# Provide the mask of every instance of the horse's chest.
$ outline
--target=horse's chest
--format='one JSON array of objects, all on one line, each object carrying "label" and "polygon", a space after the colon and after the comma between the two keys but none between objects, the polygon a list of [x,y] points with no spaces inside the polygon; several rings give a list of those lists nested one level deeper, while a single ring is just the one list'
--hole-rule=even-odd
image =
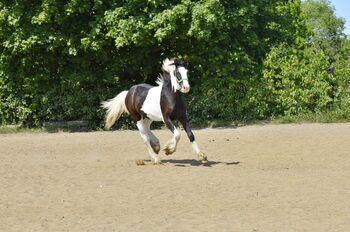
[{"label": "horse's chest", "polygon": [[163,121],[163,116],[161,110],[160,102],[161,92],[161,86],[159,86],[150,89],[141,108],[141,109],[147,116],[149,118],[153,121]]}]

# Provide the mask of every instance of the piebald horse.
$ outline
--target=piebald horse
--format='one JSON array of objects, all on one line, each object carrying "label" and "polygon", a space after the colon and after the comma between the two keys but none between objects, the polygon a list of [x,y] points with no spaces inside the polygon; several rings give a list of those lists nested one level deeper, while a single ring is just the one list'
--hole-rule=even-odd
[{"label": "piebald horse", "polygon": [[160,164],[161,162],[159,155],[160,147],[159,139],[150,131],[150,126],[153,121],[163,121],[174,136],[165,144],[164,149],[166,156],[176,152],[177,144],[180,138],[180,133],[172,121],[177,119],[182,125],[192,145],[193,150],[198,156],[199,161],[203,162],[207,161],[207,157],[201,152],[196,142],[187,117],[186,106],[182,98],[181,93],[189,93],[190,87],[188,77],[188,63],[179,59],[164,59],[162,66],[162,73],[157,81],[158,86],[154,86],[147,84],[140,84],[132,86],[128,91],[123,91],[112,99],[101,103],[101,105],[107,112],[105,123],[106,130],[110,128],[123,113],[128,113],[136,124],[141,136],[148,148],[149,153],[154,164]]}]

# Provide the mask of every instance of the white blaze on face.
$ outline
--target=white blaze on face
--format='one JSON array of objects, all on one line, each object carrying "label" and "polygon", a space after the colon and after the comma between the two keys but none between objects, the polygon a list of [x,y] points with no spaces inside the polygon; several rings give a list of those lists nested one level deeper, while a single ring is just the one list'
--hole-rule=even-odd
[{"label": "white blaze on face", "polygon": [[178,70],[181,76],[182,80],[181,87],[180,91],[183,93],[188,93],[190,89],[190,87],[188,79],[188,74],[187,76],[188,71],[187,69],[183,67],[179,67]]}]

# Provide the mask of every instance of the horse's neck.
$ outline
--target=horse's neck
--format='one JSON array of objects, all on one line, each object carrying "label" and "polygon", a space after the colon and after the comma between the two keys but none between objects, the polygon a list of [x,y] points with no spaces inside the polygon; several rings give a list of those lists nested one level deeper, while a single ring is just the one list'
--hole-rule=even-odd
[{"label": "horse's neck", "polygon": [[163,87],[162,91],[168,92],[167,93],[167,95],[172,97],[175,100],[181,97],[181,94],[179,90],[176,90],[176,93],[175,90],[173,88],[171,81],[170,75],[168,73],[164,73],[163,76],[164,78],[163,83]]}]

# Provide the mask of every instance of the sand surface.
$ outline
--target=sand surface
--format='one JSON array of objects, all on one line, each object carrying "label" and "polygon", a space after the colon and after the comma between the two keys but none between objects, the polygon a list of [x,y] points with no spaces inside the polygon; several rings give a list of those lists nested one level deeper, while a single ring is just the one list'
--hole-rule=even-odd
[{"label": "sand surface", "polygon": [[[146,148],[137,131],[124,131],[81,133],[27,133],[0,135],[0,231],[144,231],[148,232],[167,231],[217,231],[260,232],[313,231],[317,232],[350,231],[350,124],[292,124],[280,125],[251,126],[228,129],[203,129],[194,131],[200,148],[207,154],[210,161],[207,165],[202,165],[196,161],[196,157],[183,130],[177,152],[170,156],[162,155],[164,165],[155,166],[149,162]],[[155,130],[163,145],[172,135],[166,130]],[[134,162],[139,159],[146,159],[146,166],[137,166]]]}]

